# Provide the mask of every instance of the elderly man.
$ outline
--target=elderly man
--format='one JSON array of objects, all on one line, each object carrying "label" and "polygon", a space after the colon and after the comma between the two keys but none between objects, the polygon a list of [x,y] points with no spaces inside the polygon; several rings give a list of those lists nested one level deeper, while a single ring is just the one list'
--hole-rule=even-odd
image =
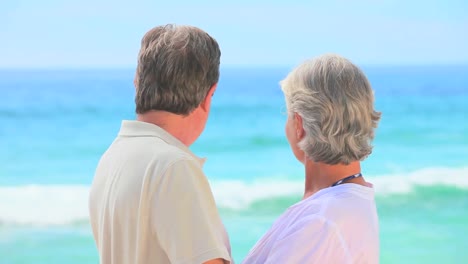
[{"label": "elderly man", "polygon": [[229,240],[219,216],[209,184],[202,170],[203,160],[195,156],[188,148],[200,135],[204,129],[210,110],[212,96],[215,91],[219,77],[220,51],[218,44],[209,34],[195,27],[166,25],[151,29],[142,39],[135,80],[137,121],[123,121],[118,136],[102,157],[97,167],[89,197],[90,219],[101,263],[156,263],[160,264],[169,263],[227,263],[231,262]]}]

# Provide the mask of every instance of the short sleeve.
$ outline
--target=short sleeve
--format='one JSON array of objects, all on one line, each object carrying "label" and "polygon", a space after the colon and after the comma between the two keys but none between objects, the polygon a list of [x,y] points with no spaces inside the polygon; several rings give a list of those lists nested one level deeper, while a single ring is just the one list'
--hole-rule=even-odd
[{"label": "short sleeve", "polygon": [[218,213],[209,184],[199,165],[193,160],[180,160],[169,166],[162,178],[152,198],[152,204],[151,221],[158,240],[172,263],[183,264],[199,264],[212,259],[220,258],[230,262],[229,244],[225,230]]},{"label": "short sleeve", "polygon": [[324,219],[319,217],[312,217],[307,219],[303,219],[297,223],[291,228],[289,233],[275,243],[265,263],[271,264],[276,263],[337,263],[341,264],[346,263],[351,263],[351,259],[348,250],[342,241],[340,235],[332,223],[328,222]]}]

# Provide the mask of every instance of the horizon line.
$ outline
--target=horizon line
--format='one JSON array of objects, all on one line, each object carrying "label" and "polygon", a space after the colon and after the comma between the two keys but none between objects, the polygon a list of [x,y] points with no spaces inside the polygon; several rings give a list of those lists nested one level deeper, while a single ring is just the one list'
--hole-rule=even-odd
[{"label": "horizon line", "polygon": [[[65,66],[4,66],[0,65],[0,71],[49,71],[72,70],[136,70],[136,65],[128,66],[69,66],[71,65]],[[390,63],[365,63],[361,64],[357,63],[353,63],[360,67],[369,68],[391,68],[396,67],[400,68],[421,67],[468,67],[468,62],[463,63],[416,63],[412,64],[404,63],[400,64]],[[220,69],[253,69],[251,68],[260,69],[278,69],[293,68],[300,64],[256,64],[254,65],[250,64],[228,64],[224,65],[220,65]]]}]

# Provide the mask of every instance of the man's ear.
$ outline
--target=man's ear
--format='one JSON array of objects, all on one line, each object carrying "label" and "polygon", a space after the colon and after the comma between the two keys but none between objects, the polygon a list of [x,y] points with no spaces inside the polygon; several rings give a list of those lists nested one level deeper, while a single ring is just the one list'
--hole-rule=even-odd
[{"label": "man's ear", "polygon": [[205,111],[209,111],[211,103],[211,100],[214,93],[217,87],[217,83],[215,83],[210,89],[207,94],[205,98],[202,102],[201,104],[201,108]]},{"label": "man's ear", "polygon": [[305,132],[303,126],[303,120],[301,116],[297,113],[294,113],[294,122],[297,139],[300,140],[305,136]]}]

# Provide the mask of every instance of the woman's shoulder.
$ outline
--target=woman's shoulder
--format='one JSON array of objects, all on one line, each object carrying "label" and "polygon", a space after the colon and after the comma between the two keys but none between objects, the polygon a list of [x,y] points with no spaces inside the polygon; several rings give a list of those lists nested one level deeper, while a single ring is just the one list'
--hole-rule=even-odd
[{"label": "woman's shoulder", "polygon": [[336,226],[340,229],[344,228],[348,228],[351,223],[362,223],[363,227],[367,225],[372,225],[377,223],[377,213],[374,196],[374,192],[372,188],[354,184],[344,184],[339,186],[324,189],[290,207],[291,213],[295,215],[296,221],[300,224],[316,225],[321,223],[325,223]]}]

